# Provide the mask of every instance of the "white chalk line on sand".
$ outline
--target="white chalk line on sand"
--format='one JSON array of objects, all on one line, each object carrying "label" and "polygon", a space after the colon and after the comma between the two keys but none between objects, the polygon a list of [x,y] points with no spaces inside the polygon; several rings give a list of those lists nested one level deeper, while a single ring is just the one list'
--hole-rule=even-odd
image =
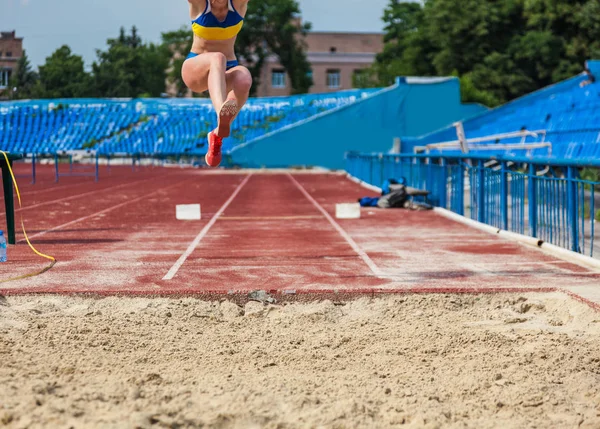
[{"label": "white chalk line on sand", "polygon": [[333,218],[306,190],[291,174],[287,173],[289,178],[306,198],[316,207],[344,239],[376,276],[384,278],[388,278],[392,276],[386,276],[367,254],[358,245],[349,235]]},{"label": "white chalk line on sand", "polygon": [[[159,192],[178,186],[183,183],[189,179],[185,179],[174,184],[166,187],[160,188],[157,190],[137,198],[129,200],[124,202],[86,216],[81,217],[77,219],[30,236],[28,238],[33,239],[42,236],[50,232],[56,231],[72,225],[98,216],[112,211],[122,207],[129,204],[142,200],[151,196]],[[22,239],[18,241],[23,243],[26,239]]]},{"label": "white chalk line on sand", "polygon": [[229,198],[213,216],[209,222],[200,232],[177,261],[163,278],[163,280],[172,280],[190,255],[193,253],[202,240],[207,234],[212,227],[239,193],[249,180],[252,174],[249,174],[237,187]]}]

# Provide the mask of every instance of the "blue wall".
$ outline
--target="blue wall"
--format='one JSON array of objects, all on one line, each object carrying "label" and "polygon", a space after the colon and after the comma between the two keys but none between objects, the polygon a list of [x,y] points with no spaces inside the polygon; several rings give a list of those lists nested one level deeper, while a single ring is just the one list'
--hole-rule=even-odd
[{"label": "blue wall", "polygon": [[344,169],[344,154],[349,151],[372,152],[386,152],[391,149],[394,137],[422,135],[486,110],[482,105],[461,105],[459,81],[453,78],[400,78],[395,86],[383,90],[353,104],[322,114],[303,122],[256,139],[235,148],[230,152],[232,164],[250,167],[318,166],[333,169]]},{"label": "blue wall", "polygon": [[586,64],[591,73],[593,74],[597,81],[600,80],[600,60],[590,60],[586,61]]}]

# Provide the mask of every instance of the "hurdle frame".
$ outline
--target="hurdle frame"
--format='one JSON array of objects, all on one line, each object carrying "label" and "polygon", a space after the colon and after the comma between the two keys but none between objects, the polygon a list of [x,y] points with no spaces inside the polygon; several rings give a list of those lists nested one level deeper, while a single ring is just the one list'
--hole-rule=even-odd
[{"label": "hurdle frame", "polygon": [[[55,170],[55,183],[59,183],[61,177],[94,177],[95,182],[99,182],[99,154],[95,151],[63,151],[63,152],[54,152]],[[74,166],[74,156],[81,155],[83,160],[86,155],[91,155],[91,159],[93,159],[94,167],[94,171],[91,173],[84,173],[75,171],[76,166]],[[69,173],[60,173],[60,158],[67,158],[69,165]]]}]

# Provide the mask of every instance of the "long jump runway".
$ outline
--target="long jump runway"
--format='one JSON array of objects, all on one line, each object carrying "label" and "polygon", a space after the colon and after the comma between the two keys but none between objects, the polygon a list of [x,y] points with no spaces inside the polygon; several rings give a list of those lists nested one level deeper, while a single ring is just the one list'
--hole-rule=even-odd
[{"label": "long jump runway", "polygon": [[[67,178],[53,185],[51,171],[42,169],[37,185],[21,184],[24,207],[21,211],[33,244],[42,252],[55,256],[59,262],[52,270],[40,276],[0,284],[0,294],[59,293],[114,295],[186,295],[221,296],[226,293],[242,295],[259,290],[284,296],[408,292],[507,292],[563,290],[600,304],[600,273],[566,262],[524,245],[502,239],[450,220],[435,212],[415,212],[404,210],[364,209],[359,220],[335,220],[335,203],[354,202],[360,197],[374,194],[340,174],[307,172],[215,171],[173,168],[148,168],[135,172],[126,167],[113,168],[97,184],[88,178]],[[9,249],[9,263],[0,264],[0,280],[33,272],[44,267],[45,261],[34,255],[25,243],[21,233],[18,245]],[[177,204],[202,204],[202,221],[176,221],[175,210]]]}]

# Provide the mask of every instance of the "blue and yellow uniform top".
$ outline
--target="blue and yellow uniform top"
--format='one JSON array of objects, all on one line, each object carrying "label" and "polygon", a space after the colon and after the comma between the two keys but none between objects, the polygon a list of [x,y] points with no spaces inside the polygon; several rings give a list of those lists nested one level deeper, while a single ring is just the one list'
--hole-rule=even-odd
[{"label": "blue and yellow uniform top", "polygon": [[212,14],[210,0],[206,0],[207,5],[205,10],[199,17],[192,21],[192,27],[194,34],[203,39],[208,40],[226,40],[235,37],[241,30],[245,19],[236,11],[233,5],[233,0],[228,0],[228,13],[224,21],[220,21]]}]

